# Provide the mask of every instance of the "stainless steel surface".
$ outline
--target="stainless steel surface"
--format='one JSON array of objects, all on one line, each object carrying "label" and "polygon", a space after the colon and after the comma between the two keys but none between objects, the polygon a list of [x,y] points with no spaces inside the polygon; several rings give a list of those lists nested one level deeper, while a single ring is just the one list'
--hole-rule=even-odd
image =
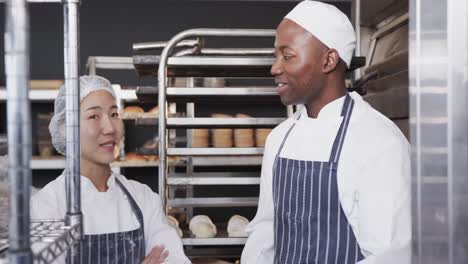
[{"label": "stainless steel surface", "polygon": [[55,220],[45,220],[37,221],[33,220],[31,223],[31,241],[37,250],[39,251],[34,253],[34,264],[46,264],[53,263],[54,260],[65,252],[80,240],[80,223],[72,226],[66,225],[63,221]]},{"label": "stainless steel surface", "polygon": [[404,14],[398,17],[391,22],[387,24],[383,27],[375,32],[372,36],[371,39],[377,39],[381,38],[387,34],[391,32],[402,25],[407,24],[409,19],[409,14],[407,13]]},{"label": "stainless steel surface", "polygon": [[249,67],[258,66],[262,66],[271,67],[271,66],[275,58],[269,57],[256,56],[246,57],[237,56],[221,57],[217,57],[213,56],[209,57],[205,56],[191,56],[189,57],[171,57],[168,62],[168,66],[182,66],[186,67],[201,66],[224,67],[229,66],[231,67],[236,66],[251,66]]},{"label": "stainless steel surface", "polygon": [[[352,18],[354,26],[356,37],[355,57],[356,56],[361,56],[361,4],[361,0],[353,0],[352,3],[351,7],[352,9],[351,14],[352,12]],[[362,69],[357,69],[354,73],[354,80],[355,80],[359,79],[362,75]]]},{"label": "stainless steel surface", "polygon": [[197,166],[211,166],[209,167],[216,166],[260,166],[262,163],[262,156],[258,155],[259,156],[197,156],[193,157],[193,164]]},{"label": "stainless steel surface", "polygon": [[[53,102],[57,96],[58,94],[58,90],[30,90],[29,93],[29,97],[30,101],[47,102]],[[136,95],[134,90],[122,89],[121,90],[119,85],[113,85],[113,88],[116,93],[116,94],[121,100],[128,101],[136,101],[137,99]],[[0,87],[0,101],[5,101],[7,97],[6,93],[6,89],[3,89],[3,87]]]},{"label": "stainless steel surface", "polygon": [[[80,162],[80,100],[79,75],[79,0],[66,0],[63,5],[64,23],[64,70],[66,93],[66,135],[67,139],[66,152],[65,186],[66,190],[66,212],[65,221],[68,226],[77,226],[77,239],[82,238],[80,233],[83,228],[81,207]],[[73,256],[81,254],[77,248],[72,247],[70,253]]]},{"label": "stainless steel surface", "polygon": [[468,263],[468,209],[466,205],[468,201],[468,172],[468,130],[466,104],[468,97],[468,2],[453,0],[442,1],[430,0],[410,0],[410,51],[409,56],[410,96],[410,127],[412,151],[413,201],[413,264],[449,264]]},{"label": "stainless steel surface", "polygon": [[[29,99],[32,101],[40,101],[44,102],[49,101],[53,101],[58,94],[58,90],[30,90],[29,93]],[[0,89],[0,101],[6,101],[7,95],[5,90]]]},{"label": "stainless steel surface", "polygon": [[236,128],[245,127],[273,127],[279,124],[285,120],[285,118],[167,118],[167,122],[166,126],[169,128],[206,128],[213,127],[211,128],[222,127],[238,127]]},{"label": "stainless steel surface", "polygon": [[[31,3],[61,3],[64,1],[60,0],[27,0],[24,2]],[[0,3],[4,3],[8,2],[8,0],[0,0]]]},{"label": "stainless steel surface", "polygon": [[[161,163],[159,169],[159,195],[161,196],[163,208],[167,208],[165,203],[167,198],[166,189],[166,178],[168,173],[166,160],[167,160],[166,154],[173,150],[177,151],[177,149],[169,149],[166,152],[168,140],[166,124],[166,120],[167,116],[166,109],[167,102],[166,101],[167,73],[167,68],[170,54],[177,44],[183,40],[192,37],[204,37],[213,36],[236,37],[273,37],[275,33],[274,30],[259,30],[237,29],[190,29],[182,32],[173,37],[166,45],[161,54],[159,59],[158,76],[158,86],[159,90],[158,94],[159,116],[160,123],[159,124],[159,155]],[[193,64],[199,66],[201,62]]]},{"label": "stainless steel surface", "polygon": [[[32,260],[27,262],[20,262],[23,263],[47,264],[51,263],[79,240],[79,225],[71,226],[66,226],[63,220],[32,220],[29,225],[29,229],[31,242],[34,247],[33,252],[34,255]],[[0,253],[9,249],[10,245],[8,240],[4,239],[0,239]],[[0,263],[6,263],[2,262],[0,257]]]},{"label": "stainless steel surface", "polygon": [[204,48],[200,50],[200,54],[205,55],[266,55],[273,56],[274,52],[274,48],[249,48],[251,49],[243,48]]},{"label": "stainless steel surface", "polygon": [[370,41],[370,45],[368,50],[366,63],[366,67],[369,67],[372,63],[375,52],[378,39],[384,37],[385,35],[390,33],[397,28],[403,25],[408,23],[409,19],[409,15],[408,13],[404,13],[404,14],[396,18],[372,34]]},{"label": "stainless steel surface", "polygon": [[[64,169],[66,166],[66,161],[63,159],[51,159],[47,160],[31,160],[31,168],[34,170],[45,170]],[[118,161],[111,163],[112,167],[124,168],[141,167],[159,167],[159,161]],[[171,165],[178,166],[185,165],[185,161],[182,160],[175,163],[171,163]]]},{"label": "stainless steel surface", "polygon": [[[261,102],[276,102],[280,105],[280,99],[275,87],[253,87],[222,87],[210,88],[196,87],[192,88],[182,87],[168,87],[166,90],[167,94],[166,95],[171,102],[193,102],[197,103],[214,102],[219,102],[219,100],[241,102],[246,102],[246,99],[253,103],[258,102],[260,96],[261,98]],[[145,102],[156,102],[158,91],[157,87],[145,86],[137,88],[136,94],[139,99]]]},{"label": "stainless steel surface", "polygon": [[212,198],[180,198],[172,199],[167,201],[167,205],[173,207],[253,207],[257,206],[258,202],[258,197],[216,197]]},{"label": "stainless steel surface", "polygon": [[[259,56],[242,56],[238,55],[234,56],[229,56],[225,55],[221,56],[208,55],[204,56],[169,57],[167,64],[167,75],[171,77],[256,77],[263,78],[271,78],[270,69],[275,57]],[[134,66],[140,76],[155,76],[155,70],[160,62],[162,56],[150,55],[133,55],[133,62]],[[352,71],[365,65],[365,58],[361,57],[353,57],[348,71]]]},{"label": "stainless steel surface", "polygon": [[167,148],[167,155],[186,156],[186,155],[199,156],[206,156],[206,155],[210,156],[214,155],[217,156],[221,156],[225,155],[230,156],[234,155],[238,156],[243,155],[262,155],[264,148]]},{"label": "stainless steel surface", "polygon": [[175,178],[167,178],[167,185],[258,185],[260,182],[260,177],[239,178],[219,177],[186,177],[184,178],[180,177]]},{"label": "stainless steel surface", "polygon": [[172,174],[168,176],[167,183],[169,185],[257,185],[261,182],[258,173],[237,173],[227,172],[225,173],[203,173],[181,174]]},{"label": "stainless steel surface", "polygon": [[167,97],[190,96],[278,96],[278,93],[276,91],[276,87],[228,87],[210,88],[196,87],[192,88],[188,88],[168,87],[167,90]]},{"label": "stainless steel surface", "polygon": [[94,57],[88,57],[87,63],[86,66],[88,70],[88,74],[91,75],[96,75],[97,71],[96,66],[96,58]]},{"label": "stainless steel surface", "polygon": [[7,97],[7,122],[8,144],[8,161],[9,165],[10,199],[9,244],[10,250],[9,258],[11,263],[32,263],[32,255],[30,245],[29,223],[30,219],[30,197],[31,175],[30,163],[31,157],[31,127],[30,104],[28,99],[30,71],[29,50],[29,15],[26,0],[12,0],[7,2],[6,8],[5,49],[5,62]]},{"label": "stainless steel surface", "polygon": [[125,57],[105,56],[89,56],[86,64],[89,75],[94,75],[97,73],[97,69],[107,69],[128,70],[135,70],[133,63],[132,57]]},{"label": "stainless steel surface", "polygon": [[[235,55],[237,56],[198,56],[176,57],[170,57],[167,66],[182,66],[186,67],[201,66],[224,67],[228,66],[231,67],[239,66],[250,67],[258,67],[262,66],[266,67],[270,67],[274,61],[274,57],[258,56],[248,56],[250,57]],[[360,57],[353,57],[351,64],[351,70],[362,66],[364,58]],[[147,56],[148,60],[146,63],[156,64],[159,63],[157,56]]]},{"label": "stainless steel surface", "polygon": [[[167,42],[163,41],[159,41],[155,42],[149,42],[137,43],[133,43],[132,47],[134,51],[143,51],[147,50],[164,49],[167,44]],[[191,39],[183,40],[176,44],[176,47],[193,47],[198,46],[201,44],[201,40],[202,39],[199,38],[195,39]]]},{"label": "stainless steel surface", "polygon": [[[186,104],[186,111],[187,117],[194,118],[195,116],[195,104],[192,102],[190,102]],[[193,157],[191,156],[187,156],[187,159],[186,174],[193,174],[194,170],[193,161]],[[193,145],[193,130],[191,129],[187,129],[186,131],[187,143],[187,147],[192,147]],[[194,190],[193,186],[189,185],[185,185],[185,197],[194,197]],[[188,219],[192,219],[194,214],[193,213],[193,208],[186,208],[187,217]],[[195,86],[195,78],[189,78],[187,84],[190,88]],[[170,181],[169,177],[168,176],[168,185]],[[175,189],[174,187],[173,190]]]},{"label": "stainless steel surface", "polygon": [[198,50],[188,49],[181,50],[175,53],[173,57],[180,57],[197,54],[198,55],[264,55],[273,56],[274,52],[274,48],[202,48]]},{"label": "stainless steel surface", "polygon": [[44,169],[42,170],[57,169],[64,169],[66,166],[66,160],[64,159],[56,159],[42,160],[34,159],[32,160],[31,161],[31,169],[35,170],[40,169],[38,170]]}]

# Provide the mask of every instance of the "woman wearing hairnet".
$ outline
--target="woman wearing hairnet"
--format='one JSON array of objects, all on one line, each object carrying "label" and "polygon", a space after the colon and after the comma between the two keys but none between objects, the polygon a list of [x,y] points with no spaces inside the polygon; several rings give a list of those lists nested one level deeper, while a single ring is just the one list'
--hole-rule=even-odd
[{"label": "woman wearing hairnet", "polygon": [[[101,76],[81,76],[80,81],[80,131],[81,153],[81,199],[83,218],[84,235],[80,245],[80,259],[76,259],[73,263],[141,263],[145,264],[162,263],[190,263],[183,251],[182,243],[175,230],[167,224],[161,205],[160,198],[146,185],[127,179],[122,175],[112,172],[109,164],[114,161],[114,155],[124,134],[123,122],[120,118],[114,92],[109,81]],[[51,182],[32,198],[31,218],[36,219],[62,219],[66,213],[65,175],[63,172],[58,178]],[[60,154],[66,154],[65,122],[65,88],[62,87],[55,101],[55,113],[50,123],[49,128],[54,146]]]}]

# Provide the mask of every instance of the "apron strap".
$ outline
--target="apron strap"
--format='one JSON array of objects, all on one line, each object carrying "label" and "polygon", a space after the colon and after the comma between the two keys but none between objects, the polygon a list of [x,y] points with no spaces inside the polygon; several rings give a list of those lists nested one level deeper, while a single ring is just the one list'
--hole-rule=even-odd
[{"label": "apron strap", "polygon": [[140,228],[143,234],[143,244],[141,248],[143,253],[143,259],[145,255],[146,247],[144,237],[144,220],[143,215],[140,208],[132,196],[129,192],[117,177],[115,177],[116,182],[117,184],[128,198],[130,204],[133,212],[136,216],[138,221],[140,224]]},{"label": "apron strap", "polygon": [[[280,146],[275,157],[275,159],[278,158],[283,148],[286,141],[289,136],[290,132],[291,132],[295,125],[295,123],[293,123],[289,129],[284,137]],[[301,113],[300,113],[297,119],[295,120],[299,120],[301,116]]]},{"label": "apron strap", "polygon": [[354,105],[354,101],[349,94],[350,93],[347,93],[345,99],[342,110],[341,116],[343,116],[343,120],[342,121],[336,137],[333,144],[332,151],[330,156],[329,161],[330,162],[338,163],[343,145],[347,130],[350,120]]},{"label": "apron strap", "polygon": [[[338,132],[333,144],[332,151],[328,162],[333,162],[337,163],[339,159],[349,123],[353,109],[354,105],[354,101],[347,92],[345,99],[342,109],[341,116],[343,116],[343,121],[342,121]],[[296,124],[294,123],[289,129],[284,137],[282,142],[277,152],[275,159],[278,158],[290,133]],[[302,114],[299,114],[298,118],[295,120],[299,120]]]}]

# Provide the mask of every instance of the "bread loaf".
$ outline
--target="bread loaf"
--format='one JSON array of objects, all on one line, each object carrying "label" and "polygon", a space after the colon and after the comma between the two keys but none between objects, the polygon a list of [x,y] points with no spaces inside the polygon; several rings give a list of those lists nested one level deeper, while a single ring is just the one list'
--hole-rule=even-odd
[{"label": "bread loaf", "polygon": [[128,106],[124,108],[124,112],[127,113],[144,113],[144,111],[141,107],[137,106]]},{"label": "bread loaf", "polygon": [[[233,133],[233,129],[229,129],[223,128],[221,129],[213,129],[212,132],[212,143],[213,147],[222,148],[229,148],[233,146],[233,140],[232,142]],[[212,117],[215,118],[232,118],[232,116],[223,114],[213,114]]]},{"label": "bread loaf", "polygon": [[204,215],[198,215],[194,217],[193,217],[190,222],[189,224],[189,228],[195,237],[200,238],[211,238],[215,237],[217,233],[217,229],[216,227],[208,216]]},{"label": "bread loaf", "polygon": [[229,237],[247,237],[248,235],[245,230],[249,222],[245,217],[238,215],[233,215],[228,222],[227,230],[228,232]]},{"label": "bread loaf", "polygon": [[[246,129],[234,129],[234,138],[235,146],[238,147],[254,147],[254,129],[248,128]],[[237,113],[236,118],[251,118],[251,116],[243,114],[238,114]]]}]

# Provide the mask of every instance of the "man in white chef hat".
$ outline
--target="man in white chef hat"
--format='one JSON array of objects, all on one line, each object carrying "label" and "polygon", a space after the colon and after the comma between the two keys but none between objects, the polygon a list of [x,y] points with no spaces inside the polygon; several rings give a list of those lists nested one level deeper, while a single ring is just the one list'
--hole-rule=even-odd
[{"label": "man in white chef hat", "polygon": [[283,104],[304,105],[294,115],[274,129],[267,139],[262,167],[259,205],[257,215],[248,227],[249,237],[242,255],[242,264],[351,263],[410,263],[409,247],[411,240],[410,195],[410,150],[407,140],[394,123],[371,107],[356,93],[348,93],[345,86],[345,73],[350,64],[355,47],[355,33],[347,16],[333,6],[315,1],[302,1],[281,22],[276,30],[275,49],[276,59],[271,69]]}]

